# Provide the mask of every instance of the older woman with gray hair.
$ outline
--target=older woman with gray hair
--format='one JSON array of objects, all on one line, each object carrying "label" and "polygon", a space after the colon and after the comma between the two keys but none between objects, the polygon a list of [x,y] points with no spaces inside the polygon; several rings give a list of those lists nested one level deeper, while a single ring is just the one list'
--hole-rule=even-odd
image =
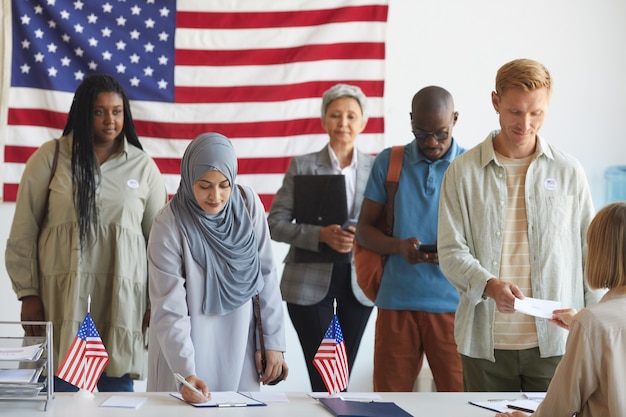
[{"label": "older woman with gray hair", "polygon": [[[321,123],[329,138],[329,143],[320,151],[292,158],[281,187],[275,195],[268,218],[272,240],[289,243],[290,249],[286,257],[281,283],[281,292],[302,347],[313,391],[327,391],[325,385],[313,363],[315,354],[333,317],[335,300],[337,315],[343,331],[349,369],[353,366],[362,336],[373,306],[358,286],[352,260],[355,227],[348,224],[309,224],[296,221],[294,210],[294,177],[304,175],[341,175],[345,178],[347,210],[349,220],[358,218],[365,187],[374,158],[356,149],[355,142],[359,134],[365,129],[367,121],[366,97],[358,86],[337,83],[323,94],[321,109]],[[315,256],[304,262],[298,253],[318,254],[322,249],[345,256],[319,258],[315,262]]]}]

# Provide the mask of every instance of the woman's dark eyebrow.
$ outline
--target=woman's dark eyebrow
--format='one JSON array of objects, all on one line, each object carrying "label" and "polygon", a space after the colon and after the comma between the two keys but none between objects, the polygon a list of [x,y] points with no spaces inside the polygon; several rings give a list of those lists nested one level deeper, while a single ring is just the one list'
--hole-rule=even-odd
[{"label": "woman's dark eyebrow", "polygon": [[[202,178],[201,178],[196,182],[201,182],[211,184],[209,183],[213,183],[212,182]],[[221,184],[225,183],[230,185],[230,183],[228,179],[223,180],[218,183]]]}]

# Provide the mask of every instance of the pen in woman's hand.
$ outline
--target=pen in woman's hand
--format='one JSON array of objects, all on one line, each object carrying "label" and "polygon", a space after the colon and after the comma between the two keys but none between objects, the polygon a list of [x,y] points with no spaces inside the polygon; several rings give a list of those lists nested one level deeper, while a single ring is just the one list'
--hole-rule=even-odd
[{"label": "pen in woman's hand", "polygon": [[174,375],[177,381],[178,381],[195,393],[202,396],[202,397],[208,397],[204,394],[197,388],[188,382],[183,376],[178,373],[174,373]]}]

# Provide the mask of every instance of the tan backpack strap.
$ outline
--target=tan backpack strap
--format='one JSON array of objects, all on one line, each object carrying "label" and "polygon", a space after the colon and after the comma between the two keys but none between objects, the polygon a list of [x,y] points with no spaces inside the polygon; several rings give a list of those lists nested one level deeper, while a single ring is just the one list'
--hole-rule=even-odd
[{"label": "tan backpack strap", "polygon": [[405,146],[393,146],[391,149],[390,163],[388,168],[387,177],[385,185],[388,199],[385,208],[385,228],[384,233],[392,237],[393,229],[394,199],[398,188],[398,184],[402,165]]},{"label": "tan backpack strap", "polygon": [[405,146],[393,146],[391,149],[390,161],[387,174],[387,182],[398,182],[399,180],[403,159],[404,150]]}]

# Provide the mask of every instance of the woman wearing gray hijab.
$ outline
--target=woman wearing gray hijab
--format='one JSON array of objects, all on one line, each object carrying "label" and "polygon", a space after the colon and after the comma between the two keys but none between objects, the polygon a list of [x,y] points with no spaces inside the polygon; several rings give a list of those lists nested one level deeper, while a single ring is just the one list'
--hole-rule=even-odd
[{"label": "woman wearing gray hijab", "polygon": [[[149,291],[152,311],[149,353],[148,391],[178,391],[179,385],[173,374],[178,373],[207,397],[210,391],[258,391],[261,383],[265,384],[277,378],[283,370],[286,378],[287,367],[284,361],[285,341],[283,309],[264,208],[257,194],[247,186],[236,186],[237,160],[231,141],[219,133],[205,133],[193,140],[185,151],[181,164],[181,181],[177,193],[155,218],[148,245],[149,277]],[[267,360],[266,371],[262,373],[261,357],[255,331],[253,298],[259,293]],[[207,400],[183,384],[180,391],[185,401],[198,402]]]}]

